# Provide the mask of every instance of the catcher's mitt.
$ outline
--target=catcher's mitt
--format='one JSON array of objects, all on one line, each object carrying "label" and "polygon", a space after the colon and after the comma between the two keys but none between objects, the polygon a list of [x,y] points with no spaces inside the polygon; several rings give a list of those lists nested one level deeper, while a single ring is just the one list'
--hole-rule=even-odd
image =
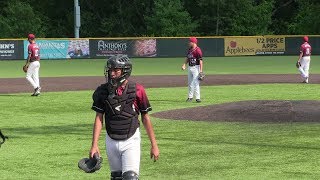
[{"label": "catcher's mitt", "polygon": [[28,65],[24,65],[23,67],[23,71],[26,73],[28,69]]},{"label": "catcher's mitt", "polygon": [[1,146],[5,141],[7,138],[8,140],[8,137],[3,135],[1,131],[0,129],[0,136],[2,140],[2,143],[0,140],[0,148]]},{"label": "catcher's mitt", "polygon": [[78,167],[87,173],[92,173],[100,169],[102,164],[102,157],[100,157],[98,153],[95,153],[93,157],[94,158],[85,158],[81,159],[78,163]]},{"label": "catcher's mitt", "polygon": [[204,80],[205,74],[202,72],[200,72],[198,76],[198,80],[200,80],[200,81]]},{"label": "catcher's mitt", "polygon": [[296,63],[296,67],[298,68],[302,65],[301,64],[298,60]]}]

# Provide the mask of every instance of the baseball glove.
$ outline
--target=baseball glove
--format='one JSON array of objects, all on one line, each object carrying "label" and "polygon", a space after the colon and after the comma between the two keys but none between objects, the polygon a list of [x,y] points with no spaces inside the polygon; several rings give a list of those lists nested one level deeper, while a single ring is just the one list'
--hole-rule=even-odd
[{"label": "baseball glove", "polygon": [[23,71],[26,73],[28,69],[28,65],[24,65],[23,67]]},{"label": "baseball glove", "polygon": [[198,80],[203,81],[205,76],[206,75],[202,72],[200,72],[198,76]]},{"label": "baseball glove", "polygon": [[296,63],[296,67],[298,68],[302,65],[301,64],[298,60]]},{"label": "baseball glove", "polygon": [[1,146],[5,141],[7,138],[8,140],[8,137],[2,134],[1,129],[0,132],[0,136],[2,140],[2,143],[0,140],[0,148]]},{"label": "baseball glove", "polygon": [[102,157],[100,157],[98,153],[95,153],[93,157],[94,158],[85,158],[81,159],[78,163],[78,167],[82,170],[87,173],[92,173],[100,169],[102,164]]}]

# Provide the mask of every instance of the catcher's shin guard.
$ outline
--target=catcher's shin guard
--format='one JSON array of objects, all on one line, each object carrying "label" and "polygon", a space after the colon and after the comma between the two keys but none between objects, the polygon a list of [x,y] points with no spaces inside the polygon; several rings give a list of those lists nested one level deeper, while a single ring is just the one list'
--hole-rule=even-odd
[{"label": "catcher's shin guard", "polygon": [[138,174],[133,171],[127,171],[123,173],[123,180],[139,180]]},{"label": "catcher's shin guard", "polygon": [[122,180],[122,172],[120,171],[113,171],[115,172],[111,172],[111,180]]}]

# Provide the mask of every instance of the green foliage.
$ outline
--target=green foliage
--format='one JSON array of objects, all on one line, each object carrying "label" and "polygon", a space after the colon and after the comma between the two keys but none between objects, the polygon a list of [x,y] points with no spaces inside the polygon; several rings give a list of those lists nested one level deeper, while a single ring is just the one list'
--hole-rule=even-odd
[{"label": "green foliage", "polygon": [[1,27],[1,32],[0,37],[3,38],[18,38],[25,37],[30,33],[34,33],[39,37],[44,36],[46,29],[43,25],[44,23],[38,13],[34,11],[30,4],[16,0],[7,1],[6,5],[3,9],[2,16],[0,16],[0,24],[2,28]]},{"label": "green foliage", "polygon": [[[79,0],[79,4],[81,9],[81,20],[80,37],[113,37],[158,36],[184,36],[199,35],[203,36],[218,35],[275,35],[319,34],[320,24],[316,23],[320,15],[320,3],[316,0],[206,0],[178,0],[174,1],[166,0],[135,0],[130,2],[123,0],[114,1],[110,0]],[[24,38],[27,33],[32,31],[39,37],[58,38],[74,37],[74,5],[73,1],[58,0],[52,1],[24,0],[9,0],[0,2],[0,28],[2,32],[0,38]]]},{"label": "green foliage", "polygon": [[297,1],[299,5],[299,9],[297,14],[294,19],[294,22],[289,26],[289,30],[293,33],[298,34],[319,34],[320,32],[320,23],[317,23],[320,17],[320,5],[319,1],[307,0],[308,1],[302,0],[298,0],[300,1]]},{"label": "green foliage", "polygon": [[[231,35],[266,35],[271,34],[269,31],[269,27],[272,23],[271,18],[273,7],[273,1],[266,1],[264,0],[258,4],[254,4],[251,0],[240,0],[234,2],[229,10],[227,15],[234,18],[230,18],[230,24],[229,29],[224,33]],[[242,8],[237,8],[240,7]]]},{"label": "green foliage", "polygon": [[150,15],[145,15],[145,18],[147,26],[147,32],[152,34],[155,36],[187,36],[193,33],[197,26],[196,22],[191,20],[191,16],[188,12],[184,10],[180,0],[173,1],[169,0],[155,0],[154,3],[153,13]]}]

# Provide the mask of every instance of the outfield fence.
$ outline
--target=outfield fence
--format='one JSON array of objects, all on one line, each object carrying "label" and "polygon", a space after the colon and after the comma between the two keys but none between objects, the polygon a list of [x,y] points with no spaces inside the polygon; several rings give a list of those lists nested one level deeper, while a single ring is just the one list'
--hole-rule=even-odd
[{"label": "outfield fence", "polygon": [[[131,57],[186,57],[188,42],[188,37],[133,37],[131,38],[82,38],[76,39],[72,38],[66,39],[37,39],[37,43],[40,47],[41,51],[41,59],[102,59],[117,54],[126,54]],[[202,50],[204,56],[209,57],[235,56],[276,55],[298,55],[303,35],[299,36],[288,36],[283,35],[279,36],[228,36],[206,37],[198,37],[198,43]],[[0,39],[0,60],[21,60],[27,58],[27,51],[28,41],[24,39]],[[320,55],[320,36],[309,36],[309,42],[313,48],[312,55]]]}]

